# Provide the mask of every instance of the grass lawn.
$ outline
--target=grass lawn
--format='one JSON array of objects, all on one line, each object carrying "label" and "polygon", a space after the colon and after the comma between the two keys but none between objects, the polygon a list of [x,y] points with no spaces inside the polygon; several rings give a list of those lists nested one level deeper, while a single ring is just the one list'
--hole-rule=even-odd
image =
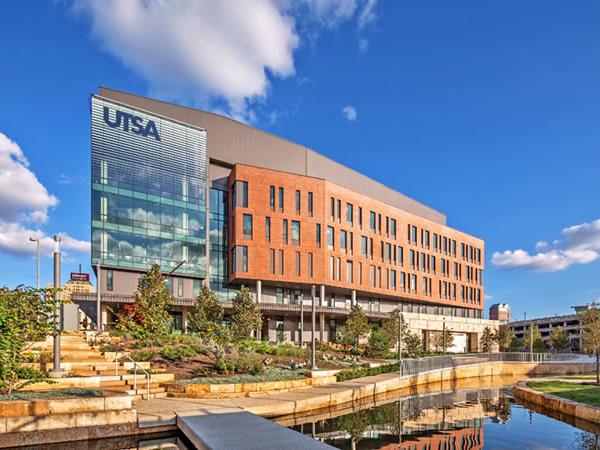
[{"label": "grass lawn", "polygon": [[71,397],[98,397],[102,396],[102,392],[100,390],[90,389],[69,388],[65,389],[59,389],[51,391],[19,391],[8,394],[0,394],[0,401],[23,400],[53,399]]},{"label": "grass lawn", "polygon": [[596,375],[594,374],[590,374],[588,375],[568,375],[556,377],[557,378],[565,379],[582,380],[588,380],[595,381],[596,379]]},{"label": "grass lawn", "polygon": [[543,381],[539,382],[531,382],[527,383],[528,387],[542,392],[567,399],[576,401],[590,405],[600,407],[600,386],[588,385],[583,385],[574,383],[557,381]]}]

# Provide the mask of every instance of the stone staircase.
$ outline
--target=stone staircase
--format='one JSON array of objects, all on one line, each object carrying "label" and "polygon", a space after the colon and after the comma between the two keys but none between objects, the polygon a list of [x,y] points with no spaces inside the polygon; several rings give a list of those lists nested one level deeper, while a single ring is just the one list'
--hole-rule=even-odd
[{"label": "stone staircase", "polygon": [[[107,391],[120,392],[133,396],[137,399],[148,399],[166,397],[167,393],[164,388],[160,387],[160,383],[174,380],[174,374],[165,373],[164,369],[152,368],[150,362],[138,362],[134,363],[121,356],[116,361],[117,355],[113,352],[101,353],[98,347],[93,346],[88,343],[86,334],[78,332],[67,332],[61,335],[61,367],[66,373],[66,377],[56,380],[57,384],[52,385],[37,383],[28,387],[35,389],[59,389],[67,387],[97,387]],[[36,342],[27,351],[33,354],[40,354],[52,357],[52,337],[47,337],[45,341]],[[53,368],[52,362],[31,362],[24,365],[41,370],[47,371]],[[144,373],[139,367],[149,371],[149,376]],[[136,375],[132,374],[137,363]]]}]

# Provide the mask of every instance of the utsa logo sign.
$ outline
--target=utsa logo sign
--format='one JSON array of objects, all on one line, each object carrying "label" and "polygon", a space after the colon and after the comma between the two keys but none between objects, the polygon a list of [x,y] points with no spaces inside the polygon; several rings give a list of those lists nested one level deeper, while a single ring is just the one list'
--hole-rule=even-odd
[{"label": "utsa logo sign", "polygon": [[145,137],[152,136],[158,141],[160,141],[160,137],[156,125],[154,121],[150,120],[149,119],[145,125],[142,118],[134,115],[116,110],[114,121],[111,121],[109,110],[105,105],[104,110],[104,120],[106,124],[112,128],[117,128],[121,127],[125,131],[130,131],[135,134]]}]

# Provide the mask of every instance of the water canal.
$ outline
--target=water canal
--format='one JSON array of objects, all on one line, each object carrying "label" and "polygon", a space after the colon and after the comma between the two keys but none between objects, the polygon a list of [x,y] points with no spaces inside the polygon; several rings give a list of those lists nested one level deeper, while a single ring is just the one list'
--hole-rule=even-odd
[{"label": "water canal", "polygon": [[[428,386],[416,392],[405,392],[356,406],[324,411],[304,417],[280,417],[273,421],[339,449],[458,450],[485,449],[559,449],[600,450],[600,426],[549,411],[542,411],[539,407],[517,403],[513,398],[512,389],[515,380],[496,379],[489,382],[482,379],[466,381],[458,385],[445,386],[441,385]],[[64,443],[37,447],[50,450],[82,450],[153,449],[186,450],[193,448],[184,437],[176,433],[162,435],[105,439],[83,442]]]}]

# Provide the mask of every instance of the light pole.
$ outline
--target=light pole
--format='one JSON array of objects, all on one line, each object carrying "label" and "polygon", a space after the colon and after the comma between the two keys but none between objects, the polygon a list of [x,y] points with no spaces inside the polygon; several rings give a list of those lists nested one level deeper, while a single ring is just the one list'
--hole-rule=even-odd
[{"label": "light pole", "polygon": [[183,260],[175,267],[175,268],[170,271],[166,277],[167,278],[168,278],[177,270],[187,261]]},{"label": "light pole", "polygon": [[98,333],[102,331],[102,322],[101,299],[101,266],[98,262],[96,271],[97,279],[97,291],[96,312],[97,316],[96,327]]},{"label": "light pole", "polygon": [[316,361],[316,322],[316,286],[312,284],[311,291],[312,298],[311,319],[311,370],[317,370]]},{"label": "light pole", "polygon": [[59,299],[59,290],[61,281],[61,259],[60,246],[61,238],[59,233],[53,237],[55,242],[53,255],[54,269],[54,319],[53,342],[53,368],[48,375],[51,378],[59,378],[63,377],[64,373],[60,366],[60,362],[61,358],[60,353],[60,335],[61,321],[60,319],[61,311]]},{"label": "light pole", "polygon": [[37,287],[38,293],[39,295],[40,287],[40,243],[39,238],[31,237],[29,237],[29,240],[36,243],[36,248],[37,268]]},{"label": "light pole", "polygon": [[404,314],[400,313],[398,321],[398,353],[399,371],[399,375],[401,378],[403,374],[402,365],[402,331],[403,319],[403,315]]},{"label": "light pole", "polygon": [[443,355],[447,354],[446,353],[446,330],[445,317],[443,317],[443,333],[442,331]]}]

